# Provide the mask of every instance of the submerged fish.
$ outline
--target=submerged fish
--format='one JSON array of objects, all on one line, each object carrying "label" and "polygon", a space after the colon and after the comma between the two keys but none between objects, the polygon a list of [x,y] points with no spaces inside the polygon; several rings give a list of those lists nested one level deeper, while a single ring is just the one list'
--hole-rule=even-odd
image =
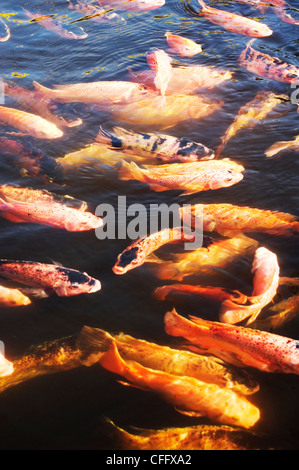
[{"label": "submerged fish", "polygon": [[246,17],[242,16],[222,10],[212,8],[206,5],[203,0],[197,0],[202,8],[201,13],[203,16],[213,23],[219,25],[223,27],[227,30],[233,32],[247,36],[256,37],[266,37],[272,35],[273,31],[266,25],[264,24]]},{"label": "submerged fish", "polygon": [[291,150],[298,151],[299,149],[299,136],[296,136],[294,140],[288,141],[278,141],[273,144],[265,150],[265,156],[268,157],[272,157],[283,151],[287,151]]},{"label": "submerged fish", "polygon": [[8,307],[23,306],[31,304],[31,300],[19,290],[18,289],[14,289],[2,286],[0,286],[0,306],[3,307]]},{"label": "submerged fish", "polygon": [[230,388],[241,394],[247,395],[252,394],[258,391],[259,387],[258,383],[245,373],[245,375],[235,370],[216,357],[200,355],[189,351],[176,349],[160,345],[143,340],[121,333],[116,335],[112,335],[101,329],[84,326],[79,335],[76,342],[76,347],[82,352],[81,361],[84,365],[89,366],[98,362],[100,357],[107,349],[112,339],[115,341],[118,350],[121,356],[126,360],[131,360],[136,361],[143,366],[153,369],[162,371],[176,375],[187,375],[209,383],[215,383],[222,387]]},{"label": "submerged fish", "polygon": [[80,1],[80,2],[73,3],[69,0],[68,1],[68,7],[75,10],[80,13],[87,15],[79,20],[81,21],[86,20],[90,20],[101,23],[106,22],[112,22],[120,20],[126,21],[113,11],[109,11],[99,6],[89,3]]},{"label": "submerged fish", "polygon": [[150,96],[151,98],[156,95],[156,92],[152,89],[141,84],[125,81],[100,81],[96,82],[59,85],[54,85],[55,89],[49,89],[36,82],[33,82],[36,90],[42,95],[55,100],[55,101],[64,103],[77,102],[93,104],[100,104],[127,103],[138,101]]},{"label": "submerged fish", "polygon": [[56,125],[37,115],[20,110],[3,106],[0,106],[0,122],[4,125],[13,127],[18,129],[26,134],[30,135],[38,139],[56,139],[62,137],[63,133]]},{"label": "submerged fish", "polygon": [[214,152],[202,144],[193,141],[187,138],[179,138],[169,135],[154,133],[146,133],[136,132],[119,127],[113,127],[113,131],[107,131],[100,127],[99,133],[96,139],[97,142],[106,144],[114,149],[130,155],[138,155],[147,158],[156,159],[156,160],[169,163],[174,162],[191,162],[201,160],[208,160],[214,158]]},{"label": "submerged fish", "polygon": [[172,60],[165,51],[161,49],[156,50],[151,52],[147,54],[147,61],[150,67],[155,74],[154,83],[155,87],[160,93],[164,97],[170,80],[172,75],[172,68],[171,64]]},{"label": "submerged fish", "polygon": [[272,331],[275,329],[279,328],[296,317],[299,313],[299,295],[294,295],[291,297],[283,300],[277,303],[270,308],[266,312],[266,317],[262,318],[257,318],[251,325],[252,328],[256,328],[265,331]]},{"label": "submerged fish", "polygon": [[107,7],[111,7],[122,10],[131,11],[146,11],[155,9],[164,6],[166,0],[129,0],[131,1],[123,0],[99,0],[99,4]]},{"label": "submerged fish", "polygon": [[12,374],[14,370],[14,367],[13,362],[12,362],[5,358],[5,357],[0,351],[0,378],[8,376]]},{"label": "submerged fish", "polygon": [[0,42],[5,42],[10,39],[11,33],[9,28],[5,22],[1,17],[0,19]]},{"label": "submerged fish", "polygon": [[275,296],[279,285],[279,266],[276,254],[272,252],[264,247],[259,247],[256,251],[253,262],[252,269],[252,273],[254,274],[253,283],[253,290],[251,296],[240,300],[232,297],[230,298],[224,299],[220,311],[220,321],[231,324],[238,323],[246,319],[247,319],[246,325],[248,325],[256,320],[257,317],[263,308],[270,303]]},{"label": "submerged fish", "polygon": [[128,246],[122,253],[118,255],[117,261],[112,269],[115,274],[124,274],[130,270],[141,266],[149,255],[162,246],[168,243],[181,243],[187,241],[194,241],[194,235],[184,233],[181,227],[177,227],[172,229],[166,228],[137,240]]},{"label": "submerged fish", "polygon": [[25,14],[30,18],[30,22],[37,22],[41,26],[65,39],[78,40],[84,39],[88,37],[88,34],[80,27],[74,28],[72,25],[73,30],[66,25],[59,21],[55,19],[55,15],[43,15],[32,13],[24,9]]},{"label": "submerged fish", "polygon": [[218,157],[220,155],[230,139],[237,134],[239,130],[249,126],[255,126],[271,112],[283,99],[287,99],[287,96],[281,95],[276,95],[275,93],[268,91],[259,91],[253,100],[250,101],[240,108],[240,109],[232,124],[230,125],[221,139],[221,143],[215,152]]},{"label": "submerged fish", "polygon": [[185,376],[180,376],[145,367],[135,361],[125,360],[121,357],[115,341],[111,341],[109,349],[101,355],[99,362],[101,366],[113,373],[117,374],[125,378],[131,386],[154,392],[175,407],[178,412],[192,416],[205,416],[213,421],[225,424],[230,424],[248,428],[252,427],[260,419],[260,413],[258,408],[251,403],[243,396],[227,388],[220,387],[216,384],[204,382],[193,377]]},{"label": "submerged fish", "polygon": [[280,82],[291,83],[298,81],[299,77],[299,68],[294,65],[287,63],[276,57],[273,57],[267,54],[254,50],[251,46],[253,40],[250,40],[241,54],[238,61],[239,65],[246,68],[250,72],[262,77]]},{"label": "submerged fish", "polygon": [[189,316],[190,320],[181,316],[173,309],[173,310],[166,313],[164,320],[166,332],[172,336],[185,338],[188,342],[188,348],[193,350],[211,354],[221,358],[225,361],[240,367],[252,367],[265,372],[269,372],[299,374],[299,354],[298,341],[294,339],[275,334],[246,327],[226,324],[220,322],[208,321],[197,317]]},{"label": "submerged fish", "polygon": [[84,293],[93,293],[98,291],[102,288],[100,281],[91,277],[87,274],[73,269],[63,267],[53,264],[45,264],[37,262],[29,261],[0,260],[0,277],[2,278],[44,291],[46,295],[50,295],[54,293],[58,296],[63,297],[78,295]]},{"label": "submerged fish", "polygon": [[184,57],[191,57],[201,52],[202,52],[202,48],[200,44],[198,44],[192,40],[166,31],[165,35],[167,42],[170,47],[170,52],[177,54]]},{"label": "submerged fish", "polygon": [[[247,232],[258,232],[267,233],[273,235],[283,235],[290,236],[299,232],[299,222],[297,217],[287,213],[243,206],[239,206],[231,204],[225,204],[197,204],[191,207],[191,218],[194,223],[194,217],[196,217],[196,213],[202,214],[203,227],[203,231],[211,232],[215,231],[224,236],[234,237]],[[182,207],[180,210],[182,215],[190,213],[190,207]]]},{"label": "submerged fish", "polygon": [[161,300],[173,300],[178,295],[195,295],[220,302],[224,302],[225,300],[234,298],[238,302],[243,303],[247,298],[246,296],[237,291],[234,291],[220,287],[210,286],[205,286],[185,284],[170,284],[172,285],[167,285],[156,288],[153,294],[154,298]]},{"label": "submerged fish", "polygon": [[229,187],[240,182],[243,178],[244,166],[229,159],[223,159],[221,160],[215,160],[186,163],[180,163],[166,164],[158,166],[145,166],[145,168],[138,167],[134,162],[128,163],[123,161],[119,176],[120,179],[125,181],[130,180],[136,180],[148,184],[152,190],[159,192],[169,190],[184,190],[183,195],[189,195],[201,191],[214,190],[220,188]]}]

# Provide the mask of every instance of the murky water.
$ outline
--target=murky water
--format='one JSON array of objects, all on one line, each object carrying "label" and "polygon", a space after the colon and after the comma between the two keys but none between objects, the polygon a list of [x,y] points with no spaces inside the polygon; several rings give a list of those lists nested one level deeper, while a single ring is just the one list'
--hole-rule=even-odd
[{"label": "murky water", "polygon": [[[237,61],[249,38],[228,32],[196,14],[198,6],[196,1],[167,0],[163,7],[149,11],[117,11],[122,19],[115,23],[98,23],[88,20],[75,22],[83,16],[67,8],[67,0],[16,2],[1,0],[1,12],[11,30],[11,39],[1,45],[0,77],[31,89],[33,80],[51,88],[52,84],[127,79],[129,70],[147,70],[146,53],[153,47],[166,49],[165,32],[169,30],[194,40],[202,45],[203,52],[191,58],[174,58],[175,64],[216,66],[234,72],[234,78],[211,90],[205,89],[205,97],[224,102],[220,110],[201,120],[189,119],[167,129],[168,134],[189,137],[214,149],[240,107],[254,97],[258,90],[264,89],[291,95],[291,86],[260,78],[239,67]],[[65,266],[84,271],[101,280],[103,289],[96,294],[67,298],[52,297],[35,301],[28,307],[2,310],[0,317],[0,338],[4,343],[7,358],[14,360],[26,354],[30,347],[66,337],[76,337],[84,325],[101,328],[113,333],[122,331],[133,336],[162,344],[171,344],[173,340],[164,333],[163,316],[172,305],[152,299],[153,289],[161,284],[146,264],[120,277],[111,272],[117,256],[130,243],[128,239],[98,240],[93,232],[71,233],[35,225],[18,225],[1,219],[0,243],[1,258],[33,260],[43,262],[58,262]],[[119,384],[113,375],[94,365],[90,368],[82,367],[34,378],[4,391],[0,396],[1,449],[114,449],[114,439],[105,437],[104,417],[127,429],[131,426],[151,429],[207,423],[204,419],[183,416],[154,394]],[[246,169],[244,181],[230,188],[187,196],[183,202],[225,202],[288,212],[299,216],[299,160],[296,151],[285,152],[280,158],[266,159],[263,151],[276,141],[293,139],[299,132],[297,107],[289,102],[283,103],[253,129],[244,129],[227,144],[225,155],[243,164]],[[65,172],[63,184],[44,184],[39,178],[21,177],[19,169],[4,156],[0,161],[0,181],[38,188],[44,187],[59,194],[67,194],[86,201],[93,212],[100,203],[111,203],[117,210],[117,196],[127,196],[127,205],[135,203],[183,203],[178,191],[156,193],[140,183],[119,181],[116,170],[93,161]],[[274,440],[283,448],[299,446],[299,377],[252,372],[260,384],[260,390],[251,400],[261,408],[261,419],[253,429],[269,439],[269,446]],[[262,20],[274,30],[272,37],[256,40],[254,47],[298,66],[299,27],[283,23],[271,10],[264,14],[246,4],[231,1],[213,2],[214,6]],[[108,112],[74,104],[60,107],[61,111],[83,119],[82,127],[68,129],[63,139],[55,142],[33,142],[50,156],[58,158],[93,141],[100,125],[127,125]],[[35,23],[29,23],[21,7],[37,12],[61,16],[66,23],[73,21],[88,33],[87,39],[74,41],[63,39]],[[286,276],[299,275],[298,238],[276,237],[258,235],[260,243],[277,253],[282,273]],[[197,314],[206,318],[217,319],[217,305],[201,301],[178,305],[178,311],[183,314]],[[250,272],[240,270],[238,276],[231,277],[229,272],[220,274],[214,285],[226,285],[235,289],[250,285]],[[299,338],[299,319],[295,318],[277,332],[293,338]],[[299,16],[298,3],[292,0],[292,14]],[[140,124],[145,132],[158,129]]]}]

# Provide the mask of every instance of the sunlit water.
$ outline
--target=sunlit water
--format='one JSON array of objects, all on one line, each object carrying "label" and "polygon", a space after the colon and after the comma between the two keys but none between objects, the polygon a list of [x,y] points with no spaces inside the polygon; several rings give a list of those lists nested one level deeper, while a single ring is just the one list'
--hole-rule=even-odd
[{"label": "sunlit water", "polygon": [[[11,40],[1,44],[1,77],[29,89],[34,80],[50,87],[54,84],[127,79],[129,66],[138,71],[148,69],[146,54],[152,47],[167,49],[164,33],[169,30],[194,40],[202,45],[203,52],[191,58],[174,57],[174,63],[187,65],[202,64],[232,70],[235,78],[212,90],[206,89],[206,96],[224,102],[222,108],[206,119],[185,121],[166,131],[172,135],[189,137],[212,148],[217,147],[224,132],[241,106],[254,97],[258,90],[265,89],[290,94],[290,86],[262,79],[238,67],[237,60],[249,38],[229,32],[196,15],[197,1],[167,0],[163,7],[147,12],[118,12],[124,21],[99,24],[89,20],[78,22],[88,35],[87,39],[74,41],[63,39],[34,23],[29,23],[21,6],[37,12],[62,16],[66,23],[80,19],[81,15],[67,8],[67,1],[28,2],[1,0],[1,11],[11,30]],[[32,346],[70,336],[75,337],[84,325],[101,328],[113,333],[123,331],[136,337],[164,344],[171,344],[173,340],[164,333],[163,316],[173,304],[154,300],[152,294],[154,288],[162,284],[150,270],[147,264],[121,277],[111,272],[117,256],[131,241],[127,239],[98,240],[93,232],[71,233],[37,225],[17,225],[2,219],[0,235],[1,258],[33,260],[43,262],[58,262],[65,266],[84,271],[101,280],[103,289],[95,294],[63,299],[55,297],[37,300],[28,307],[2,310],[0,317],[0,339],[4,342],[6,355],[11,361],[20,357]],[[118,384],[113,375],[98,367],[80,368],[35,378],[8,389],[0,396],[1,449],[96,449],[113,448],[113,441],[105,442],[98,436],[105,416],[121,426],[156,429],[174,426],[187,426],[208,421],[183,416],[153,394]],[[281,157],[267,160],[263,151],[277,140],[289,140],[299,134],[297,106],[285,102],[253,129],[244,129],[227,144],[225,155],[242,163],[246,168],[244,180],[233,187],[186,197],[183,202],[226,202],[288,212],[299,216],[299,160],[296,151],[285,152]],[[128,203],[182,203],[180,193],[176,191],[156,193],[140,183],[119,181],[116,170],[92,162],[81,167],[67,170],[63,185],[46,185],[49,190],[86,200],[92,212],[101,203],[109,203],[116,207],[118,195],[125,195]],[[260,390],[252,399],[261,408],[261,419],[254,428],[271,440],[278,437],[282,446],[298,447],[299,432],[298,377],[253,372],[260,384]],[[264,14],[243,3],[227,1],[213,4],[222,8],[265,21],[273,30],[273,36],[257,40],[254,47],[298,66],[299,27],[284,23],[271,11]],[[99,125],[125,125],[109,114],[74,104],[60,108],[83,118],[84,124],[78,128],[69,129],[61,141],[34,143],[51,157],[61,157],[93,141]],[[259,235],[258,239],[263,245],[277,253],[282,272],[287,276],[299,274],[298,239]],[[21,177],[18,169],[4,157],[0,162],[0,181],[38,188],[45,187],[39,179]],[[177,306],[179,313],[200,315],[206,318],[217,319],[217,305],[199,301]],[[244,270],[236,277],[223,274],[213,281],[238,289],[250,285],[251,273]],[[299,339],[299,321],[297,317],[277,332]],[[299,10],[291,12],[299,17]]]}]

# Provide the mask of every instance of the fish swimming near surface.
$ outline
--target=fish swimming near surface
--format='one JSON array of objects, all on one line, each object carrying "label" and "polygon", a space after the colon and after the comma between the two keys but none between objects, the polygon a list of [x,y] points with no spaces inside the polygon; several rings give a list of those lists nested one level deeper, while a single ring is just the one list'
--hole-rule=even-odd
[{"label": "fish swimming near surface", "polygon": [[235,237],[248,232],[257,232],[266,233],[279,236],[283,235],[288,236],[294,235],[299,233],[299,221],[297,217],[288,213],[236,205],[224,203],[207,204],[195,205],[191,207],[180,207],[181,216],[184,216],[184,213],[191,214],[191,223],[194,222],[194,217],[198,214],[202,214],[203,227],[203,231],[212,232],[217,232],[221,235],[228,237]]},{"label": "fish swimming near surface", "polygon": [[[97,228],[103,226],[103,220],[87,211],[85,207],[79,209],[66,204],[61,203],[58,198],[53,197],[48,193],[41,193],[30,188],[19,188],[7,185],[0,185],[0,214],[4,217],[11,221],[21,223],[31,223],[47,225],[53,227],[67,230],[73,232],[79,232]],[[26,200],[26,193],[28,196]]]},{"label": "fish swimming near surface", "polygon": [[194,241],[194,235],[184,233],[181,227],[175,227],[174,229],[166,228],[146,236],[140,238],[128,246],[122,253],[118,255],[117,260],[113,268],[113,272],[116,274],[124,274],[131,270],[140,266],[146,261],[147,256],[148,256],[162,246],[169,243],[180,243],[188,241]]},{"label": "fish swimming near surface", "polygon": [[266,37],[271,36],[273,32],[267,25],[252,19],[222,10],[213,8],[206,5],[203,0],[197,0],[202,8],[201,12],[198,14],[202,14],[206,18],[213,23],[221,26],[225,28],[226,30],[247,36],[256,37]]},{"label": "fish swimming near surface", "polygon": [[124,0],[99,0],[99,4],[107,8],[116,8],[117,10],[134,11],[149,11],[154,9],[159,8],[165,5],[165,0],[132,0],[128,1]]},{"label": "fish swimming near surface", "polygon": [[83,273],[74,269],[67,268],[53,264],[45,264],[33,261],[13,260],[0,260],[0,278],[34,288],[36,293],[39,289],[45,295],[50,295],[55,294],[60,297],[66,297],[73,296],[85,293],[88,294],[97,292],[101,289],[101,285],[100,281],[90,276],[86,273]]},{"label": "fish swimming near surface", "polygon": [[246,68],[250,72],[267,79],[283,82],[291,84],[297,82],[299,78],[299,68],[292,64],[287,63],[280,59],[253,49],[251,45],[254,40],[250,40],[247,45],[240,55],[238,62],[239,66]]},{"label": "fish swimming near surface", "polygon": [[181,349],[177,349],[135,338],[129,335],[122,333],[112,335],[101,329],[84,326],[81,331],[76,341],[76,348],[81,351],[80,361],[86,366],[90,366],[98,362],[102,354],[107,350],[112,339],[115,341],[118,350],[123,359],[136,361],[145,367],[166,372],[176,375],[187,375],[209,383],[215,383],[222,387],[230,388],[243,395],[250,395],[259,391],[259,385],[251,376],[224,363],[221,359],[211,356],[207,356],[194,353]]},{"label": "fish swimming near surface", "polygon": [[197,162],[177,163],[167,164],[156,166],[144,166],[144,168],[139,167],[136,163],[123,161],[119,174],[119,178],[124,181],[135,180],[148,184],[151,190],[158,192],[169,190],[183,190],[183,195],[189,195],[200,191],[215,190],[220,188],[229,187],[240,182],[244,176],[242,172],[245,170],[242,165],[229,159],[224,159],[220,160],[213,160]]},{"label": "fish swimming near surface", "polygon": [[175,407],[178,412],[191,416],[204,416],[211,420],[224,424],[230,424],[248,428],[253,427],[260,418],[260,410],[243,396],[230,389],[221,387],[216,384],[207,383],[193,377],[185,376],[180,376],[149,368],[142,366],[136,361],[124,360],[118,350],[116,342],[112,340],[109,348],[103,353],[99,359],[100,365],[105,369],[124,378],[129,382],[125,384],[156,393],[163,399]]},{"label": "fish swimming near surface", "polygon": [[119,127],[113,127],[112,132],[103,129],[101,126],[96,141],[97,142],[106,144],[113,149],[129,155],[138,155],[146,158],[153,159],[166,163],[177,162],[191,162],[201,160],[206,160],[213,159],[214,155],[213,150],[208,148],[202,144],[183,137],[179,138],[169,135],[154,133],[148,133],[136,132]]},{"label": "fish swimming near surface", "polygon": [[169,56],[163,49],[158,49],[151,52],[147,53],[147,62],[155,75],[154,84],[156,88],[164,98],[164,104],[165,102],[165,93],[172,75],[172,66],[171,64],[172,60]]},{"label": "fish swimming near surface", "polygon": [[290,9],[290,5],[283,0],[273,0],[266,2],[263,0],[252,0],[254,1],[246,0],[237,0],[239,1],[250,4],[259,9],[264,14],[270,7],[274,13],[283,21],[287,23],[298,25],[299,21],[297,20],[287,13],[287,10]]},{"label": "fish swimming near surface", "polygon": [[0,306],[3,307],[10,307],[23,306],[31,304],[31,302],[30,298],[23,294],[20,290],[6,287],[2,286],[0,286]]},{"label": "fish swimming near surface", "polygon": [[226,324],[221,322],[209,321],[198,317],[190,316],[188,319],[180,315],[174,309],[165,314],[164,321],[165,329],[166,333],[172,336],[184,338],[189,344],[184,343],[184,346],[191,350],[207,354],[211,354],[239,367],[251,367],[266,372],[274,373],[299,374],[299,349],[297,340],[268,332],[242,326]]},{"label": "fish swimming near surface", "polygon": [[13,362],[9,361],[0,351],[0,378],[4,377],[9,376],[14,372],[14,367]]},{"label": "fish swimming near surface", "polygon": [[3,19],[1,17],[0,19],[0,42],[5,42],[9,40],[11,35],[10,29]]},{"label": "fish swimming near surface", "polygon": [[191,57],[197,54],[202,52],[202,45],[198,44],[192,40],[179,35],[174,34],[168,31],[165,35],[167,42],[170,47],[170,52],[177,54],[183,57]]},{"label": "fish swimming near surface", "polygon": [[280,270],[276,254],[264,247],[259,247],[256,251],[253,262],[252,269],[252,273],[254,274],[253,283],[253,290],[251,296],[241,300],[232,296],[223,300],[220,311],[219,317],[221,322],[233,324],[239,323],[246,319],[246,326],[255,321],[262,309],[272,301],[276,294],[279,284],[279,276]]},{"label": "fish swimming near surface", "polygon": [[63,23],[55,18],[56,15],[41,15],[38,13],[32,13],[27,10],[23,10],[29,19],[30,17],[30,23],[38,23],[39,25],[65,39],[76,40],[80,40],[85,39],[89,36],[81,27],[71,28],[67,25]]},{"label": "fish swimming near surface", "polygon": [[116,13],[112,11],[109,11],[99,6],[89,3],[85,2],[79,2],[73,3],[69,0],[68,1],[68,8],[73,9],[80,13],[87,15],[77,21],[90,20],[100,23],[106,22],[113,23],[118,20],[125,22],[124,18],[121,17]]},{"label": "fish swimming near surface", "polygon": [[292,151],[290,150],[298,151],[299,149],[299,136],[296,136],[294,140],[286,141],[278,141],[273,144],[265,150],[265,155],[267,158],[272,157],[284,151]]},{"label": "fish swimming near surface", "polygon": [[39,116],[35,114],[30,113],[21,110],[3,106],[0,106],[0,123],[6,126],[10,126],[19,130],[20,131],[37,139],[55,139],[59,138],[63,136],[63,132],[54,124]]}]

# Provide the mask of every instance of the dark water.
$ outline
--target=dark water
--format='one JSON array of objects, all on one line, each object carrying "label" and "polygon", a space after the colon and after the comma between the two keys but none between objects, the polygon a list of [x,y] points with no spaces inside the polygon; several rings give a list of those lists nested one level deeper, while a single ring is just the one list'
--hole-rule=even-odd
[{"label": "dark water", "polygon": [[[264,89],[291,94],[290,86],[259,78],[238,67],[237,60],[249,38],[229,32],[196,15],[197,3],[167,0],[163,7],[152,11],[118,12],[124,20],[118,24],[98,24],[90,20],[77,23],[89,34],[85,40],[72,41],[63,39],[35,24],[29,23],[22,10],[22,5],[32,11],[62,15],[66,22],[74,21],[83,16],[67,8],[67,1],[15,2],[1,0],[1,9],[11,30],[11,40],[1,44],[0,76],[21,86],[30,88],[34,80],[50,87],[54,84],[126,79],[129,67],[138,70],[148,69],[145,53],[152,47],[166,48],[164,33],[169,30],[190,38],[203,45],[203,53],[194,57],[175,59],[176,63],[210,65],[234,71],[234,79],[218,87],[213,93],[214,99],[224,100],[224,107],[207,118],[198,121],[190,119],[167,130],[169,134],[192,138],[216,149],[224,132],[241,106],[254,97],[258,90]],[[93,232],[70,233],[41,226],[18,225],[2,220],[0,235],[1,258],[33,260],[43,262],[57,261],[63,265],[84,271],[101,280],[103,289],[96,294],[64,299],[53,297],[35,301],[29,307],[3,310],[0,317],[0,339],[4,342],[6,355],[11,360],[21,357],[33,346],[67,337],[76,337],[85,324],[114,333],[122,331],[133,336],[162,344],[172,344],[164,332],[163,315],[173,305],[155,301],[152,297],[153,289],[162,284],[145,265],[122,276],[113,275],[112,268],[118,255],[131,240],[98,240]],[[154,429],[175,426],[188,426],[208,421],[182,416],[156,395],[119,384],[113,375],[96,366],[89,368],[84,367],[35,378],[3,392],[0,399],[1,449],[113,449],[114,441],[102,438],[104,416],[127,429],[131,426]],[[246,168],[244,181],[230,188],[189,196],[183,202],[229,202],[299,214],[299,161],[296,151],[285,152],[280,158],[266,160],[264,150],[275,141],[292,139],[299,133],[297,107],[290,103],[283,103],[254,129],[244,129],[228,143],[225,154],[243,164]],[[254,429],[283,448],[299,449],[299,377],[252,372],[260,384],[260,390],[251,400],[261,409],[261,418]],[[63,194],[68,194],[86,201],[93,212],[99,203],[110,203],[116,207],[118,195],[126,195],[128,204],[136,202],[148,205],[153,202],[182,203],[178,192],[155,193],[139,183],[119,181],[115,171],[91,161],[89,165],[66,171],[64,185],[48,185],[47,189]],[[254,47],[298,66],[299,27],[283,23],[271,10],[264,15],[248,5],[227,0],[213,5],[238,13],[263,20],[274,30],[273,36],[257,40]],[[80,116],[84,122],[83,127],[70,129],[60,142],[34,142],[51,157],[60,157],[93,141],[100,123],[117,124],[115,117],[78,105],[61,107]],[[298,273],[299,254],[297,239],[259,235],[258,239],[263,245],[277,253],[282,273],[287,277]],[[38,188],[45,187],[39,179],[21,177],[17,168],[4,158],[0,162],[0,181]],[[216,320],[216,306],[199,302],[177,307],[180,314],[195,314]],[[299,338],[299,319],[295,318],[277,332],[293,338]],[[218,282],[231,283],[237,289],[250,281],[249,274],[244,270],[238,280],[223,276]],[[299,4],[292,0],[294,10]],[[299,17],[299,10],[291,13]],[[208,88],[205,95],[212,96]]]}]

